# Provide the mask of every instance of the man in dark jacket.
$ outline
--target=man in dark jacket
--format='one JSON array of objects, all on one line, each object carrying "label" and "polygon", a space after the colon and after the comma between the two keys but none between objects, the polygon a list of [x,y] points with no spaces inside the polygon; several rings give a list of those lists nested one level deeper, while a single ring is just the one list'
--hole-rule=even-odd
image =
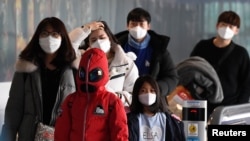
[{"label": "man in dark jacket", "polygon": [[238,14],[233,11],[224,11],[218,16],[216,27],[217,33],[215,36],[208,39],[203,39],[198,42],[195,46],[190,55],[191,56],[199,56],[207,60],[215,69],[218,75],[221,82],[222,87],[224,96],[224,98],[222,102],[218,104],[208,104],[208,115],[210,115],[216,107],[221,106],[226,106],[247,103],[249,103],[250,93],[250,62],[249,55],[246,49],[242,46],[233,42],[233,37],[239,33],[240,23],[240,18]]},{"label": "man in dark jacket", "polygon": [[177,75],[173,61],[167,49],[168,44],[170,39],[168,36],[160,35],[151,30],[150,29],[151,16],[147,11],[141,8],[136,8],[128,13],[127,20],[127,26],[128,30],[117,33],[116,36],[120,42],[121,45],[125,52],[131,51],[135,53],[137,57],[135,61],[139,71],[140,76],[147,74],[149,74],[156,79],[160,87],[161,93],[164,98],[176,87],[178,80]]}]

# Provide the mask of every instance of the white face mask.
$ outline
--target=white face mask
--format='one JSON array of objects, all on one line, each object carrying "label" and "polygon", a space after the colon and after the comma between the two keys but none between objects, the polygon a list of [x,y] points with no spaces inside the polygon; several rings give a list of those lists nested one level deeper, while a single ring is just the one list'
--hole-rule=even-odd
[{"label": "white face mask", "polygon": [[217,32],[218,32],[219,36],[224,39],[232,39],[234,35],[234,31],[232,30],[228,27],[220,27]]},{"label": "white face mask", "polygon": [[140,27],[141,26],[136,26],[136,27],[129,29],[129,31],[130,35],[136,39],[141,39],[145,37],[147,33],[147,30]]},{"label": "white face mask", "polygon": [[44,52],[48,53],[49,54],[55,53],[59,48],[61,44],[61,38],[55,38],[51,36],[50,36],[43,38],[39,38],[39,44]]},{"label": "white face mask", "polygon": [[105,53],[109,52],[111,47],[111,43],[110,43],[109,39],[99,39],[97,40],[93,43],[92,43],[91,47],[94,48],[99,48],[105,52]]},{"label": "white face mask", "polygon": [[144,93],[146,94],[142,94],[138,95],[139,101],[144,105],[149,106],[155,103],[156,99],[156,94],[150,93]]}]

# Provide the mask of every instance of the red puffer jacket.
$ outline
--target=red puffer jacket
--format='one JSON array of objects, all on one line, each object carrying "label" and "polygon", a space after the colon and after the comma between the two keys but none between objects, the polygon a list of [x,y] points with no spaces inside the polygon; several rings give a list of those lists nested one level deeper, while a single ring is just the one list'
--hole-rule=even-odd
[{"label": "red puffer jacket", "polygon": [[[55,130],[55,141],[128,141],[128,131],[126,114],[123,105],[121,101],[117,96],[110,92],[105,89],[105,85],[108,80],[108,73],[107,60],[105,54],[100,49],[94,48],[96,49],[91,49],[85,52],[82,57],[79,68],[76,78],[76,82],[78,87],[76,92],[68,96],[63,103],[61,113],[58,117],[56,121]],[[102,75],[98,81],[90,81],[93,79],[98,79],[98,77],[94,77],[91,74],[95,68],[101,68],[102,72],[101,75]],[[84,72],[79,71],[82,69]]]}]

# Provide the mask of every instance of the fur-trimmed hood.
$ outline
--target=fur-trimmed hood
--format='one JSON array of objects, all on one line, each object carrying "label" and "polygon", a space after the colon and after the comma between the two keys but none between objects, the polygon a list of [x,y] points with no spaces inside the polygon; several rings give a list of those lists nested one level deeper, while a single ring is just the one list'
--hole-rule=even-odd
[{"label": "fur-trimmed hood", "polygon": [[[15,64],[15,71],[20,72],[24,72],[28,73],[33,72],[38,69],[38,66],[33,63],[33,62],[22,59],[18,59],[16,63]],[[77,56],[75,60],[72,62],[71,67],[77,69],[78,69],[81,57],[82,56]]]}]

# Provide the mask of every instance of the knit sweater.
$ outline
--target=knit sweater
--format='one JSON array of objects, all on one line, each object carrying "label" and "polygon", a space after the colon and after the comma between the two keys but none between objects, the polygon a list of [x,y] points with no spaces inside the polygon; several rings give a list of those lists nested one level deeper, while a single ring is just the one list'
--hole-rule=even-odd
[{"label": "knit sweater", "polygon": [[[211,39],[203,40],[199,41],[191,53],[191,56],[199,56],[204,58],[205,59],[215,68],[221,82],[222,87],[224,95],[224,99],[221,103],[217,105],[213,105],[213,107],[215,107],[221,105],[231,105],[245,103],[249,102],[250,94],[250,61],[249,56],[247,50],[243,47],[239,45],[236,44],[232,41],[227,47],[221,48],[216,47],[213,43],[213,38],[209,38]],[[233,45],[234,47],[230,54],[218,65],[218,63],[221,58],[224,54],[224,53],[228,51],[229,47],[232,47]]]}]

